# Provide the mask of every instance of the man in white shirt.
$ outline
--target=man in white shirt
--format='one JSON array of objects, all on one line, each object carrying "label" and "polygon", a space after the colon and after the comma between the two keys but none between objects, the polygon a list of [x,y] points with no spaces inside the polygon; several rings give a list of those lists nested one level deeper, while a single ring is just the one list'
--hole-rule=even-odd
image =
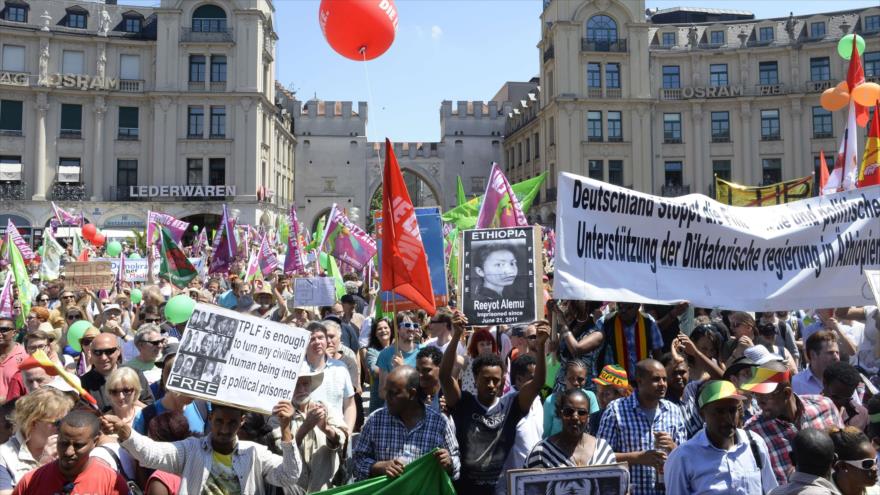
[{"label": "man in white shirt", "polygon": [[[534,401],[528,414],[521,418],[517,424],[514,446],[506,458],[503,470],[506,474],[509,469],[521,469],[524,465],[529,453],[542,439],[543,433],[543,407],[539,396]],[[519,391],[520,387],[534,377],[536,362],[534,357],[527,354],[517,358],[511,365],[510,375],[515,391]],[[500,482],[496,488],[496,494],[506,493],[506,482]],[[502,479],[506,480],[506,475]]]}]

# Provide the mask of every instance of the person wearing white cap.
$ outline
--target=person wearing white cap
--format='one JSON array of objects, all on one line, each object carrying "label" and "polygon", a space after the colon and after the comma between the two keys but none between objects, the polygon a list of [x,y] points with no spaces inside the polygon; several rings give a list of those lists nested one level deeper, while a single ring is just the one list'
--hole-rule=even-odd
[{"label": "person wearing white cap", "polygon": [[121,308],[116,304],[108,304],[103,306],[102,316],[103,318],[103,323],[100,328],[102,333],[110,333],[119,337],[125,338],[125,340],[132,340],[131,335],[127,334],[122,326],[121,318],[122,314]]}]

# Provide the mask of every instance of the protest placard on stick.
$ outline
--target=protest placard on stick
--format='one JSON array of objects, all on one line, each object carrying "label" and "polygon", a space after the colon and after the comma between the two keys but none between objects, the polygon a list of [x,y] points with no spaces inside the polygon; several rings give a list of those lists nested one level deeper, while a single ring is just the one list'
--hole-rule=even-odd
[{"label": "protest placard on stick", "polygon": [[291,400],[310,335],[303,329],[205,304],[197,304],[182,336],[179,351],[166,385],[167,389],[190,396],[271,415],[272,408],[281,400]]},{"label": "protest placard on stick", "polygon": [[296,307],[319,306],[332,306],[336,300],[336,291],[334,278],[329,277],[305,277],[294,279],[294,293],[293,300]]},{"label": "protest placard on stick", "polygon": [[109,261],[90,261],[88,262],[70,262],[66,264],[64,268],[65,278],[65,289],[72,290],[91,290],[96,291],[102,289],[108,289],[112,288],[115,282],[115,276]]},{"label": "protest placard on stick", "polygon": [[471,326],[526,323],[542,318],[543,294],[540,283],[540,230],[536,227],[512,227],[508,228],[467,230],[463,232],[461,243],[459,295],[461,299],[461,307]]}]

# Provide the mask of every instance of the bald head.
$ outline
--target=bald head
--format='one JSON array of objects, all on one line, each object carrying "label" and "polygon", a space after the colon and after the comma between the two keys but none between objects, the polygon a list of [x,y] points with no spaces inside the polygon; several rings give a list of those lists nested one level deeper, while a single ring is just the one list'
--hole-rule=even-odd
[{"label": "bald head", "polygon": [[117,337],[109,333],[103,333],[94,338],[91,345],[92,356],[90,361],[94,369],[103,376],[107,376],[115,370],[118,364],[119,356],[119,350]]},{"label": "bald head", "polygon": [[109,347],[115,347],[118,345],[117,338],[115,335],[108,333],[102,333],[95,337],[91,344],[93,349],[103,349]]},{"label": "bald head", "polygon": [[635,367],[635,377],[637,381],[642,378],[649,376],[653,374],[655,370],[660,369],[664,369],[664,366],[659,361],[649,358],[638,362]]},{"label": "bald head", "polygon": [[419,385],[419,376],[417,370],[409,366],[404,365],[394,368],[388,375],[387,380],[393,380],[401,386],[408,389],[411,388],[418,389]]}]

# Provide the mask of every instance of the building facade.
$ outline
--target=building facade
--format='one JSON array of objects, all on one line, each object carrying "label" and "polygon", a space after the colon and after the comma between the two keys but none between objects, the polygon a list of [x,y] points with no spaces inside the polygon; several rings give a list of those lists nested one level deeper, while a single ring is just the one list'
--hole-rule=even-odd
[{"label": "building facade", "polygon": [[673,9],[646,12],[643,0],[547,0],[541,18],[543,35],[538,45],[541,85],[536,98],[519,105],[508,126],[503,149],[507,171],[516,179],[528,178],[548,169],[551,173],[538,208],[541,220],[552,222],[555,208],[555,174],[568,171],[658,195],[675,196],[690,193],[712,194],[714,176],[754,185],[807,176],[817,170],[820,149],[833,158],[845,125],[846,111],[828,113],[818,104],[821,92],[845,79],[848,62],[837,56],[837,43],[844,34],[856,32],[867,41],[863,61],[867,80],[880,80],[880,7],[858,10],[759,20],[747,12],[706,9]]},{"label": "building facade", "polygon": [[[163,0],[158,8],[132,7],[111,3],[64,0],[1,0],[0,5],[0,199],[3,215],[9,215],[26,235],[38,237],[52,216],[50,202],[79,211],[100,228],[124,230],[143,227],[147,210],[158,210],[206,226],[216,221],[224,201],[234,201],[242,223],[268,224],[292,202],[295,142],[291,114],[276,103],[274,7],[271,0]],[[293,98],[279,87],[278,99]]]}]

